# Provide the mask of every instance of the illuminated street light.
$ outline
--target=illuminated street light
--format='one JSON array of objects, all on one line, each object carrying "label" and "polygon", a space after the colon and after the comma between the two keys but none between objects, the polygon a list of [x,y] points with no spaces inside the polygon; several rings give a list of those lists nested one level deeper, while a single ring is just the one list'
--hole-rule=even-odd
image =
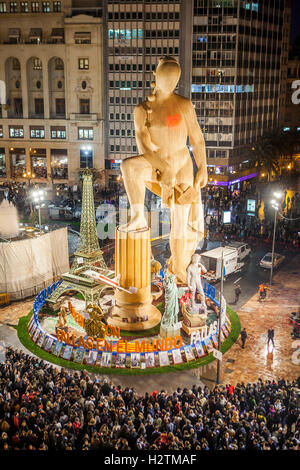
[{"label": "illuminated street light", "polygon": [[41,234],[41,214],[40,209],[46,205],[43,203],[45,194],[43,190],[36,190],[31,193],[31,196],[35,204],[36,209],[38,209],[39,221],[39,230]]},{"label": "illuminated street light", "polygon": [[[273,272],[274,254],[275,243],[276,231],[277,214],[279,209],[279,202],[274,199],[271,200],[272,207],[274,210],[274,229],[273,234],[272,253],[271,269],[270,274],[270,285],[272,285]],[[273,195],[278,200],[282,198],[282,193],[280,192],[274,192]]]}]

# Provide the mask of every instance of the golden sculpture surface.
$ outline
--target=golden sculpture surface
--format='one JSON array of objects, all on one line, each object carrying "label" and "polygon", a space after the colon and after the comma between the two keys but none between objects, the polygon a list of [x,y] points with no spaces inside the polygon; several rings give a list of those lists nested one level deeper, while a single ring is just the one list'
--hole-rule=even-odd
[{"label": "golden sculpture surface", "polygon": [[105,336],[105,326],[103,322],[101,320],[103,319],[104,315],[100,307],[90,304],[87,307],[87,314],[88,312],[90,318],[89,319],[85,319],[84,323],[84,327],[86,332],[88,336],[90,336],[94,338],[104,338]]}]

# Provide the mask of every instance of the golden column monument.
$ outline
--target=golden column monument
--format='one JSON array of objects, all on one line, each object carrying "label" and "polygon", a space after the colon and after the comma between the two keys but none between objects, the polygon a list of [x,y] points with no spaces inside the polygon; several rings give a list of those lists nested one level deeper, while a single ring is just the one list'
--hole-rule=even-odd
[{"label": "golden column monument", "polygon": [[130,293],[117,289],[115,293],[115,304],[110,322],[113,326],[118,326],[126,330],[143,330],[151,328],[157,325],[161,319],[160,311],[156,307],[152,305],[151,284],[151,258],[150,229],[146,228],[134,231],[128,231],[119,227],[116,232],[116,263],[115,270],[116,274],[119,278],[120,287],[133,291]]}]

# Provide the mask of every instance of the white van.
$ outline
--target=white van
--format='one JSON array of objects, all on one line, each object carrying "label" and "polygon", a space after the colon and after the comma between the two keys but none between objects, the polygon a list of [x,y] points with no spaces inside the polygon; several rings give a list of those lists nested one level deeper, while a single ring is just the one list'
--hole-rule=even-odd
[{"label": "white van", "polygon": [[244,263],[238,260],[238,252],[236,248],[224,247],[219,247],[212,250],[202,253],[201,254],[201,262],[205,267],[207,269],[207,273],[202,276],[205,279],[210,282],[215,282],[221,278],[222,257],[224,252],[224,279],[230,274],[237,272],[244,266]]},{"label": "white van", "polygon": [[238,259],[239,261],[243,260],[250,255],[251,251],[251,249],[247,243],[240,242],[236,241],[231,241],[226,244],[226,246],[237,249],[238,253]]}]

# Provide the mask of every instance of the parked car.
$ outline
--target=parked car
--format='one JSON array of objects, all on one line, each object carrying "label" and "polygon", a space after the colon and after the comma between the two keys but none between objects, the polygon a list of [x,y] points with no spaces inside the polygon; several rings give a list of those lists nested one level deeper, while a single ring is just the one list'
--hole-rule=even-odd
[{"label": "parked car", "polygon": [[[272,253],[270,252],[266,253],[259,263],[260,267],[267,269],[271,269],[272,263]],[[277,268],[284,260],[285,258],[286,257],[282,255],[277,253],[274,253],[273,265],[273,269]]]}]

